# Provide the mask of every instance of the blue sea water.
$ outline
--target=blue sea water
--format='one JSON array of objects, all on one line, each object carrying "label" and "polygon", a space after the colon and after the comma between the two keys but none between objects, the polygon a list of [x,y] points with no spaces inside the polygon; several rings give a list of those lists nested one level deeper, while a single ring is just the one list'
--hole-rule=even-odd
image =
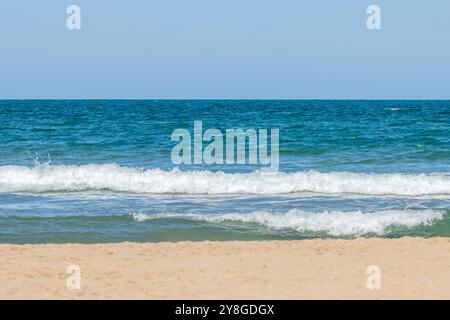
[{"label": "blue sea water", "polygon": [[[330,238],[424,236],[450,236],[450,101],[403,101],[249,100],[19,100],[1,100],[0,108],[0,243],[33,243],[149,241],[279,239]],[[184,128],[193,132],[194,120],[201,120],[205,129],[280,129],[280,165],[278,173],[261,171],[261,166],[248,165],[174,165],[171,160],[171,152],[176,143],[170,139],[174,129]]]}]

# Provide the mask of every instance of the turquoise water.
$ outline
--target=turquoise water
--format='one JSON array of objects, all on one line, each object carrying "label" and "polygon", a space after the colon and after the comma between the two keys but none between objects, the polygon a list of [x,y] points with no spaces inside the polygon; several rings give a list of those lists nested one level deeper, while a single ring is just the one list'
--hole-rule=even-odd
[{"label": "turquoise water", "polygon": [[[193,100],[186,101],[64,100],[4,101],[0,105],[0,242],[17,243],[152,241],[254,239],[349,238],[361,236],[397,237],[406,235],[417,236],[450,236],[450,101],[291,101],[263,100],[259,101]],[[170,152],[177,143],[170,140],[174,129],[183,128],[193,131],[194,120],[202,120],[204,129],[280,129],[280,167],[278,173],[261,171],[262,167],[251,165],[173,165]]]}]

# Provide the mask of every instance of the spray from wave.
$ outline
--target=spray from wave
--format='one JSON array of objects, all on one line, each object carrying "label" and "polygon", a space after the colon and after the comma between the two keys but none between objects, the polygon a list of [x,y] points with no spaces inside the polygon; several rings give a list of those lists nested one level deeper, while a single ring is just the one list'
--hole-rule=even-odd
[{"label": "spray from wave", "polygon": [[262,211],[258,211],[246,214],[240,213],[213,214],[207,215],[181,214],[151,214],[135,213],[131,216],[137,221],[147,221],[157,219],[183,219],[216,223],[238,222],[247,223],[255,223],[275,230],[290,229],[300,232],[323,232],[332,236],[358,236],[372,233],[378,235],[384,235],[388,227],[402,227],[411,228],[420,225],[431,225],[433,221],[443,219],[444,215],[443,211],[427,210],[389,210],[373,212],[363,212],[359,211],[349,212],[335,211],[337,212],[307,212],[295,209],[284,213],[274,213]]},{"label": "spray from wave", "polygon": [[450,195],[450,176],[441,174],[373,174],[342,172],[321,173],[316,171],[311,171],[290,173],[257,171],[250,173],[231,173],[204,171],[182,171],[175,169],[168,171],[157,169],[150,169],[146,170],[120,166],[115,164],[59,165],[44,164],[32,167],[8,165],[0,167],[0,192],[26,192],[31,193],[54,192],[74,192],[96,190],[107,190],[113,192],[167,194],[284,194],[293,193],[346,194],[412,196]]}]

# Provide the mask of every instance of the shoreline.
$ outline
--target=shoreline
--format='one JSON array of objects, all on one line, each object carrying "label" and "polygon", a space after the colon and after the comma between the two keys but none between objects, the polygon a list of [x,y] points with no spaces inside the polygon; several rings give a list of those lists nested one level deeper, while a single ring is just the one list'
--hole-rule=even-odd
[{"label": "shoreline", "polygon": [[[429,238],[404,237],[395,239],[377,238],[359,238],[350,240],[320,239],[305,240],[221,241],[138,243],[127,242],[104,244],[0,244],[0,283],[0,299],[450,299],[450,238],[439,237]],[[81,274],[81,289],[70,289],[65,285],[71,275],[66,273],[68,266],[79,266]],[[369,266],[377,266],[381,272],[380,283],[381,288],[369,290],[367,286]]]}]

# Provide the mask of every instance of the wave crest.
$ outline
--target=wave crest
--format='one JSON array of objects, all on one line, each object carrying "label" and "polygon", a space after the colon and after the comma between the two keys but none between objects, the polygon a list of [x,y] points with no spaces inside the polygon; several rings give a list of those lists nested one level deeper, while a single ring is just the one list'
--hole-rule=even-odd
[{"label": "wave crest", "polygon": [[307,212],[295,209],[284,213],[274,213],[262,211],[258,211],[246,214],[240,213],[213,214],[207,215],[181,214],[151,214],[135,213],[131,216],[137,221],[145,221],[157,219],[184,219],[209,222],[210,223],[238,222],[247,223],[255,223],[270,228],[278,230],[283,229],[291,229],[300,232],[324,232],[329,235],[336,236],[358,236],[373,233],[379,235],[383,235],[388,227],[394,227],[394,226],[411,228],[420,225],[430,225],[433,221],[443,219],[444,215],[442,211],[425,210],[389,210],[373,212],[363,212],[359,211],[349,212],[335,211],[337,212]]},{"label": "wave crest", "polygon": [[38,165],[34,167],[18,166],[0,166],[0,192],[27,192],[31,193],[84,191],[95,190],[108,190],[114,192],[166,194],[284,194],[293,193],[346,194],[412,196],[450,195],[450,176],[442,174],[373,174],[342,172],[321,173],[316,171],[312,171],[289,173],[278,172],[278,173],[258,171],[250,173],[231,173],[204,171],[182,171],[175,169],[168,171],[157,169],[150,169],[146,170],[120,166],[116,164],[90,164],[86,165]]}]

